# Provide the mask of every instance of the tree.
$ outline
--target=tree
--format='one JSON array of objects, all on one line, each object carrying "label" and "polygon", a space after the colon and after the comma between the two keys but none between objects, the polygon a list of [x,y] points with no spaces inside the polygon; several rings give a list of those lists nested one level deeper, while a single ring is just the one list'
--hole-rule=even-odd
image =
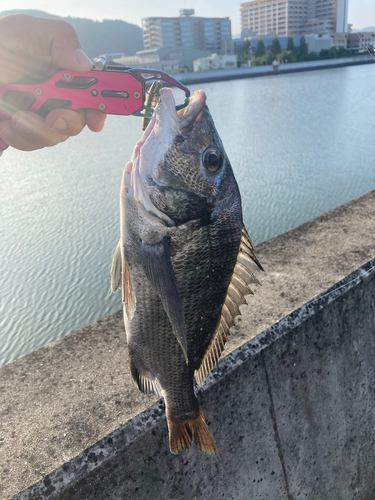
[{"label": "tree", "polygon": [[287,50],[288,52],[292,52],[294,54],[296,53],[296,49],[293,40],[291,33],[288,38]]},{"label": "tree", "polygon": [[337,57],[346,57],[348,54],[347,50],[344,47],[340,46],[337,50]]},{"label": "tree", "polygon": [[244,44],[243,53],[247,60],[248,61],[250,57],[250,48],[251,50],[250,42],[248,38],[246,38]]},{"label": "tree", "polygon": [[250,58],[250,48],[251,48],[249,39],[247,38],[246,37],[244,44],[242,54],[240,58],[240,63],[244,64],[248,64],[248,62]]},{"label": "tree", "polygon": [[238,58],[238,66],[242,65],[240,64],[245,64],[247,65],[251,57],[251,48],[250,41],[246,37],[242,51]]},{"label": "tree", "polygon": [[275,56],[281,53],[281,48],[279,40],[277,36],[275,34],[275,36],[272,43],[272,48],[271,50],[273,55]]},{"label": "tree", "polygon": [[308,54],[308,47],[305,36],[306,35],[302,34],[300,42],[300,51],[299,51],[301,56],[307,56]]},{"label": "tree", "polygon": [[266,55],[264,54],[266,53],[264,44],[261,38],[261,36],[258,41],[258,46],[256,52],[256,56],[259,57]]},{"label": "tree", "polygon": [[286,51],[282,51],[281,56],[280,58],[282,62],[287,63],[297,62],[296,61],[296,54],[291,51],[287,50]]}]

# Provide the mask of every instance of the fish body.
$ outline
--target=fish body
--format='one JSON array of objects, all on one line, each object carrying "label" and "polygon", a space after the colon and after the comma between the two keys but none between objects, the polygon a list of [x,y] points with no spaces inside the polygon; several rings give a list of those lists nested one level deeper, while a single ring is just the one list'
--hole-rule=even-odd
[{"label": "fish body", "polygon": [[200,90],[194,95],[188,108],[177,114],[172,93],[169,89],[161,89],[161,98],[152,119],[124,171],[120,199],[121,236],[112,265],[112,291],[121,285],[123,290],[124,318],[129,350],[131,373],[139,389],[145,393],[153,393],[164,397],[170,437],[170,449],[174,454],[190,446],[192,441],[203,451],[209,454],[217,454],[215,445],[194,392],[194,376],[200,384],[218,360],[235,317],[240,314],[239,305],[245,303],[244,296],[250,292],[249,283],[256,280],[249,267],[257,262],[251,243],[243,226],[240,193],[230,164],[205,102],[205,94]]}]

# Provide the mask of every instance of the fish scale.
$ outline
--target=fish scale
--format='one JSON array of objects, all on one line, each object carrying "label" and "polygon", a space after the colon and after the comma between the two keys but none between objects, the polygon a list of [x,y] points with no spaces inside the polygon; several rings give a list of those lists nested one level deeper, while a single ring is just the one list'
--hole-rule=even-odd
[{"label": "fish scale", "polygon": [[112,291],[122,282],[125,328],[128,340],[131,373],[139,389],[144,392],[157,394],[165,398],[171,452],[177,453],[195,443],[200,450],[211,455],[216,454],[216,447],[194,391],[194,376],[200,385],[219,359],[236,317],[240,314],[239,306],[247,302],[243,296],[251,292],[249,284],[257,281],[250,266],[258,264],[250,238],[243,226],[240,193],[230,164],[205,102],[204,92],[199,91],[191,98],[189,106],[178,117],[173,97],[169,89],[161,89],[159,103],[143,137],[136,145],[132,159],[126,166],[123,177],[120,200],[121,238],[112,263]]}]

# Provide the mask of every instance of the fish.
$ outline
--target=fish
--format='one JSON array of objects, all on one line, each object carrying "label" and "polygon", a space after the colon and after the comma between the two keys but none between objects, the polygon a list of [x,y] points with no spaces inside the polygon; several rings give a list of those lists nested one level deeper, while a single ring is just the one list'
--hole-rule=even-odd
[{"label": "fish", "polygon": [[112,292],[122,287],[122,297],[131,375],[140,391],[165,398],[170,450],[175,455],[194,444],[207,455],[216,455],[217,449],[194,391],[194,379],[201,386],[218,361],[236,317],[241,314],[239,306],[246,303],[245,296],[253,293],[250,284],[260,282],[254,273],[255,269],[263,269],[256,256],[252,242],[243,224],[240,192],[231,166],[207,105],[205,92],[200,90],[194,93],[187,107],[177,112],[172,91],[168,88],[161,88],[159,102],[142,137],[135,146],[131,160],[126,166],[123,174],[120,195],[120,239],[115,251],[111,268]]}]

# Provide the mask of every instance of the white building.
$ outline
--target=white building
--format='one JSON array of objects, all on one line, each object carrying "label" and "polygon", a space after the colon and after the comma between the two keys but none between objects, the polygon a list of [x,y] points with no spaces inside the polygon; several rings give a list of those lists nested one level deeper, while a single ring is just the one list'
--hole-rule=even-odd
[{"label": "white building", "polygon": [[200,58],[194,61],[194,72],[202,71],[206,71],[218,69],[235,69],[237,66],[237,56],[233,55],[224,55],[212,54],[211,56]]},{"label": "white building", "polygon": [[170,73],[193,71],[193,61],[201,57],[205,57],[207,52],[195,49],[191,47],[183,47],[167,46],[165,47],[157,47],[137,52],[135,56],[122,56],[124,57],[113,59],[115,63],[135,68],[135,67],[149,69],[161,70]]},{"label": "white building", "polygon": [[314,34],[310,34],[312,35],[307,35],[305,36],[308,47],[308,53],[315,52],[313,53],[319,54],[321,50],[325,50],[328,49],[334,45],[334,42],[332,37],[328,35],[318,36],[320,35]]},{"label": "white building", "polygon": [[335,32],[340,32],[347,33],[348,31],[348,6],[349,0],[336,0],[336,21]]},{"label": "white building", "polygon": [[347,49],[347,48],[349,33],[342,32],[338,32],[333,34],[333,43],[334,45],[337,49],[341,47]]},{"label": "white building", "polygon": [[241,4],[241,27],[242,31],[251,30],[258,36],[273,33],[279,36],[310,34],[316,33],[321,35],[348,31],[348,0],[251,0]]},{"label": "white building", "polygon": [[144,46],[147,49],[164,46],[189,47],[199,50],[220,53],[225,53],[226,44],[231,38],[231,22],[228,17],[222,18],[211,18],[195,17],[193,9],[182,9],[180,12],[180,17],[150,17],[142,19],[142,27]]}]

